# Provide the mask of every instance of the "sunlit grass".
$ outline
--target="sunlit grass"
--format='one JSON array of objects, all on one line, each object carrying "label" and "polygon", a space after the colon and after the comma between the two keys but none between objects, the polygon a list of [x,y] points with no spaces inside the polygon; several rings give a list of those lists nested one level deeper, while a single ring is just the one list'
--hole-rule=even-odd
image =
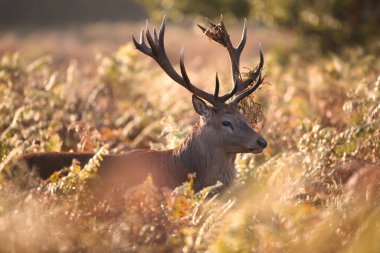
[{"label": "sunlit grass", "polygon": [[[197,118],[191,107],[190,96],[170,80],[148,60],[140,60],[131,44],[126,44],[113,54],[98,54],[95,60],[83,66],[73,61],[63,69],[51,63],[54,56],[25,61],[22,54],[4,54],[0,61],[0,155],[1,159],[0,200],[0,252],[75,252],[79,251],[100,252],[167,252],[173,251],[196,252],[378,252],[380,247],[378,176],[380,151],[380,60],[374,55],[369,55],[359,48],[346,49],[342,54],[310,59],[310,53],[303,51],[288,54],[281,51],[265,52],[267,82],[253,98],[262,105],[266,120],[265,125],[260,127],[269,144],[268,149],[261,156],[243,155],[237,160],[238,180],[233,189],[222,196],[212,196],[212,188],[194,194],[191,187],[192,180],[173,191],[155,189],[148,177],[145,183],[124,193],[117,189],[104,195],[102,182],[97,178],[96,170],[105,152],[117,153],[134,148],[149,147],[160,149],[173,148],[183,140]],[[14,158],[23,153],[63,150],[98,152],[87,166],[74,163],[62,173],[55,174],[48,181],[42,181],[35,174],[12,168]],[[214,73],[213,66],[202,66],[194,60],[189,63],[195,80],[206,80],[207,71]],[[230,80],[227,72],[220,74],[222,80]],[[252,65],[253,60],[242,65]]]}]

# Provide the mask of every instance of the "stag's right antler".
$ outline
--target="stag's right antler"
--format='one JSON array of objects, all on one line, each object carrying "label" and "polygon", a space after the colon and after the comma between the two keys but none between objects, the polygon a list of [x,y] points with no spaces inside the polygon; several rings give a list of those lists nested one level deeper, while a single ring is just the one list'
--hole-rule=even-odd
[{"label": "stag's right antler", "polygon": [[[213,105],[221,102],[225,97],[218,97],[219,89],[219,83],[217,75],[216,77],[215,94],[208,93],[198,88],[191,83],[186,71],[184,64],[184,49],[181,50],[180,65],[181,72],[182,76],[178,74],[170,62],[166,54],[164,44],[165,20],[165,16],[162,21],[158,37],[155,28],[153,30],[154,40],[152,37],[148,28],[148,23],[145,28],[142,29],[140,38],[140,42],[137,42],[132,33],[132,39],[135,45],[138,50],[154,59],[160,66],[165,72],[168,76],[194,94],[199,97],[207,101]],[[147,39],[148,43],[150,46],[149,48],[145,42],[145,36]]]}]

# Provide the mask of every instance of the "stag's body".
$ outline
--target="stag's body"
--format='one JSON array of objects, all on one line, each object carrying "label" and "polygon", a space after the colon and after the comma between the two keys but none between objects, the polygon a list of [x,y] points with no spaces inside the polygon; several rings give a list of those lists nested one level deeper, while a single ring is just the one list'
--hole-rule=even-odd
[{"label": "stag's body", "polygon": [[[199,122],[183,143],[175,149],[165,150],[152,150],[140,149],[117,155],[105,155],[99,169],[99,174],[113,184],[118,185],[134,186],[142,182],[150,175],[155,186],[162,187],[174,188],[180,185],[188,179],[189,174],[195,174],[194,186],[194,190],[198,191],[205,187],[213,185],[220,181],[225,188],[231,185],[235,177],[235,168],[234,164],[237,153],[228,153],[220,146],[210,145],[216,140],[208,140],[206,137],[211,136],[205,132],[206,128],[202,127],[203,123]],[[37,169],[40,176],[45,179],[58,169],[71,166],[73,158],[84,165],[94,156],[94,153],[51,152],[25,155],[21,159],[26,162],[28,168],[33,168]]]},{"label": "stag's body", "polygon": [[[191,83],[185,69],[183,52],[182,50],[180,62],[181,76],[176,72],[167,57],[164,47],[164,39],[165,21],[163,20],[158,37],[154,28],[153,39],[148,29],[142,31],[140,44],[133,38],[136,48],[145,54],[153,58],[172,79],[193,93],[192,101],[194,109],[201,117],[186,140],[177,148],[163,151],[151,150],[137,150],[118,155],[104,155],[99,174],[113,184],[120,184],[128,186],[133,186],[142,182],[150,175],[156,187],[164,187],[175,188],[187,180],[189,174],[195,174],[194,189],[198,191],[205,187],[213,185],[220,181],[225,188],[231,185],[235,177],[234,163],[238,153],[260,153],[267,145],[265,139],[248,125],[246,118],[239,111],[238,104],[241,100],[256,90],[262,82],[261,72],[263,67],[263,55],[260,49],[260,63],[255,71],[249,71],[247,79],[242,80],[239,69],[239,60],[246,41],[246,26],[244,26],[243,35],[239,44],[235,49],[232,45],[227,32],[222,21],[217,25],[210,22],[211,26],[210,30],[200,26],[207,36],[226,47],[230,57],[232,68],[233,89],[223,96],[219,96],[219,81],[216,75],[215,92],[211,94],[199,89]],[[74,158],[84,164],[95,154],[87,153],[42,153],[23,156],[21,160],[25,161],[29,168],[36,168],[42,177],[46,178],[56,170],[71,164]],[[145,35],[150,47],[144,42]],[[207,105],[206,101],[212,105]]]}]

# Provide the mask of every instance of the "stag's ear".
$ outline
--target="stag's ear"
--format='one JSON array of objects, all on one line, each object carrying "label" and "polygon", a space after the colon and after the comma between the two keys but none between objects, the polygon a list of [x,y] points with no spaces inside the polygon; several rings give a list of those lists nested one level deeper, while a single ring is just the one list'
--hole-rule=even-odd
[{"label": "stag's ear", "polygon": [[200,115],[206,118],[210,116],[211,116],[212,110],[204,101],[195,95],[194,96],[193,94],[192,99],[193,106],[196,112]]}]

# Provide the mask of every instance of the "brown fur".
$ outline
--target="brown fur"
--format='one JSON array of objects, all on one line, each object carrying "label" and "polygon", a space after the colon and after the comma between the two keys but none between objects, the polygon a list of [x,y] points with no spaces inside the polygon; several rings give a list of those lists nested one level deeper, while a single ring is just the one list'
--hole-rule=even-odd
[{"label": "brown fur", "polygon": [[[198,191],[207,186],[215,185],[219,180],[226,188],[233,183],[235,176],[235,169],[234,164],[237,153],[252,152],[256,153],[261,152],[263,148],[258,147],[257,140],[262,137],[248,126],[243,116],[234,108],[225,108],[231,106],[226,104],[223,108],[219,108],[206,118],[202,117],[188,137],[180,146],[174,149],[162,151],[154,150],[137,150],[117,155],[104,155],[99,171],[100,175],[115,184],[122,184],[128,186],[133,186],[143,182],[150,174],[156,187],[164,187],[175,188],[187,180],[190,173],[195,173],[194,189]],[[18,160],[26,165],[28,169],[35,169],[42,178],[46,179],[54,172],[71,165],[74,158],[84,166],[94,154],[90,153],[76,153],[60,152],[58,153],[37,153],[24,155]],[[221,122],[227,119],[235,126],[233,131],[227,127],[222,126]]]}]

